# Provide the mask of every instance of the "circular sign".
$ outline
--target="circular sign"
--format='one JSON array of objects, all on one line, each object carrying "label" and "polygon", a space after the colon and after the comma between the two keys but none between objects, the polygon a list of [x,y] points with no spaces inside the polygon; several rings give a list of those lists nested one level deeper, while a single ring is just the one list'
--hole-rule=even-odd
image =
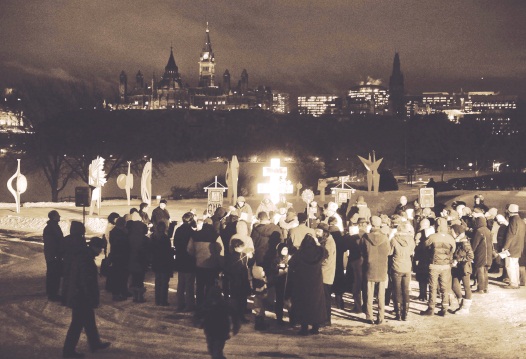
[{"label": "circular sign", "polygon": [[117,184],[120,189],[124,189],[126,188],[127,176],[126,174],[120,174],[117,178],[116,183],[117,181]]},{"label": "circular sign", "polygon": [[306,189],[302,194],[301,196],[304,202],[309,203],[313,201],[314,199],[314,194],[312,190],[308,189]]}]

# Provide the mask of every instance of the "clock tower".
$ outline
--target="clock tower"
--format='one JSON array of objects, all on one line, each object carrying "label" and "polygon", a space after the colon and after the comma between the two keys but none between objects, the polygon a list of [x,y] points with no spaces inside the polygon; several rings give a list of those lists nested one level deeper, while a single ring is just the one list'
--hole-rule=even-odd
[{"label": "clock tower", "polygon": [[211,44],[208,25],[208,21],[207,23],[205,41],[205,46],[204,46],[200,56],[199,67],[199,87],[211,87],[215,86],[215,59]]}]

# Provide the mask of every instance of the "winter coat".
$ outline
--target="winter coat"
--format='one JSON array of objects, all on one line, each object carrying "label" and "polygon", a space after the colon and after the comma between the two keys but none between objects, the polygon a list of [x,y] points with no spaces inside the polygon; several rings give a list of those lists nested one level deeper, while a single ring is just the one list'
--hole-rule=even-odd
[{"label": "winter coat", "polygon": [[515,258],[520,258],[524,248],[524,240],[526,233],[526,225],[519,215],[514,215],[509,218],[509,223],[504,246],[504,249],[508,249],[510,253],[510,257]]},{"label": "winter coat", "polygon": [[228,213],[226,209],[223,207],[217,207],[213,215],[210,217],[213,223],[213,227],[217,234],[220,235],[225,226],[225,222],[227,213]]},{"label": "winter coat", "polygon": [[194,232],[188,244],[187,249],[188,253],[195,258],[196,267],[200,268],[215,269],[220,269],[224,267],[224,251],[223,244],[220,237],[215,231],[212,225],[204,223],[201,230]]},{"label": "winter coat", "polygon": [[343,236],[340,231],[336,228],[329,227],[329,230],[335,242],[336,248],[336,260],[335,275],[332,290],[334,293],[341,294],[345,291],[347,285],[346,281],[344,263],[344,258],[347,254],[351,247],[351,243],[352,239],[348,236]]},{"label": "winter coat", "polygon": [[248,258],[245,253],[239,253],[235,251],[231,253],[227,261],[225,272],[229,279],[230,288],[230,292],[232,296],[239,297],[247,296],[251,294],[251,289],[249,280],[248,267]]},{"label": "winter coat", "polygon": [[472,264],[474,257],[474,253],[471,247],[470,243],[464,235],[462,239],[458,241],[453,257],[457,263],[456,267],[452,267],[452,274],[457,278],[461,278],[472,273],[473,273]]},{"label": "winter coat", "polygon": [[297,249],[299,248],[306,234],[311,234],[314,238],[315,236],[315,230],[311,228],[307,227],[306,223],[303,223],[298,226],[289,230],[287,243],[288,243],[290,248],[294,247]]},{"label": "winter coat", "polygon": [[368,222],[370,221],[371,215],[371,211],[370,209],[365,202],[360,202],[362,203],[357,203],[353,206],[352,206],[347,214],[347,220],[352,222],[353,223],[357,223],[358,218],[363,218]]},{"label": "winter coat", "polygon": [[270,200],[266,203],[262,201],[257,208],[255,213],[256,213],[257,216],[260,212],[264,212],[268,214],[270,218],[270,211],[271,212],[277,213],[278,211],[277,206]]},{"label": "winter coat", "polygon": [[415,236],[415,239],[417,243],[415,249],[415,254],[414,258],[416,263],[415,272],[417,275],[422,274],[426,276],[428,275],[431,256],[429,247],[426,246],[426,242],[428,238],[427,234],[425,229],[421,229]]},{"label": "winter coat", "polygon": [[474,233],[472,238],[471,243],[474,253],[474,268],[479,268],[487,265],[491,265],[492,259],[492,249],[489,254],[489,261],[488,258],[488,241],[492,248],[492,242],[491,233],[487,227],[486,221],[484,217],[476,217],[474,223]]},{"label": "winter coat", "polygon": [[194,235],[195,231],[189,222],[183,222],[183,224],[176,229],[173,242],[175,250],[175,258],[174,269],[179,272],[190,273],[195,271],[195,258],[189,254],[187,249],[190,238]]},{"label": "winter coat", "polygon": [[238,239],[242,240],[245,246],[245,248],[244,252],[247,253],[254,253],[255,249],[254,248],[254,243],[252,239],[248,234],[249,230],[248,229],[248,223],[244,221],[238,221],[236,225],[236,233],[230,238],[230,242],[228,246],[230,252],[234,252],[230,245],[233,239]]},{"label": "winter coat", "polygon": [[366,233],[363,237],[362,252],[364,260],[364,271],[366,280],[372,282],[382,282],[387,281],[388,277],[387,273],[388,271],[388,257],[390,249],[388,237],[378,228],[373,228],[370,233]]},{"label": "winter coat", "polygon": [[331,286],[334,282],[336,267],[336,258],[337,250],[335,242],[333,237],[330,234],[322,244],[322,246],[327,252],[326,257],[322,263],[322,271],[323,283]]},{"label": "winter coat", "polygon": [[98,270],[94,260],[95,254],[92,249],[85,245],[75,247],[74,252],[71,253],[71,262],[64,274],[64,281],[67,282],[67,290],[64,292],[66,296],[66,305],[71,308],[97,308],[99,304]]},{"label": "winter coat", "polygon": [[310,324],[323,324],[327,319],[327,315],[322,273],[322,263],[324,256],[324,249],[319,246],[310,246],[299,249],[289,260],[288,286],[291,285],[291,296],[293,316],[294,320],[299,323]]},{"label": "winter coat", "polygon": [[415,249],[415,242],[411,233],[397,233],[391,241],[391,246],[390,253],[393,257],[392,262],[392,270],[398,273],[411,273],[412,265],[412,257],[414,253]]},{"label": "winter coat", "polygon": [[130,256],[130,245],[127,233],[124,228],[114,227],[109,234],[109,241],[111,245],[111,250],[109,256],[112,265],[120,268],[124,268],[128,269],[129,262]]},{"label": "winter coat", "polygon": [[438,232],[431,235],[425,243],[427,248],[429,248],[429,257],[430,261],[429,268],[435,268],[442,269],[447,266],[450,267],[456,246],[455,240],[450,234],[440,230]]},{"label": "winter coat", "polygon": [[52,220],[48,220],[46,226],[43,231],[44,253],[45,258],[46,262],[58,261],[62,261],[61,244],[64,237],[58,221]]},{"label": "winter coat", "polygon": [[363,236],[365,232],[353,235],[351,235],[347,234],[343,237],[348,239],[345,240],[348,241],[349,249],[349,256],[348,260],[349,262],[358,260],[363,257],[362,256],[363,240]]},{"label": "winter coat", "polygon": [[240,326],[239,318],[234,308],[222,298],[219,301],[211,300],[209,295],[204,305],[202,327],[207,338],[223,341],[229,340],[230,336],[231,326],[233,325],[232,329],[235,335],[238,331]]},{"label": "winter coat", "polygon": [[245,221],[251,225],[253,220],[253,212],[251,207],[248,203],[244,203],[243,207],[240,207],[238,203],[234,206],[239,213],[239,219]]},{"label": "winter coat", "polygon": [[278,226],[272,223],[260,224],[255,226],[252,231],[251,237],[252,237],[255,249],[255,261],[258,266],[262,266],[268,272],[276,253],[276,246],[282,241],[281,230]]},{"label": "winter coat", "polygon": [[170,239],[166,233],[154,233],[151,237],[150,243],[152,256],[152,270],[156,273],[164,273],[173,274],[174,262],[173,251],[171,245]]},{"label": "winter coat", "polygon": [[170,217],[169,213],[167,209],[162,209],[159,207],[157,207],[152,211],[151,222],[155,228],[160,221],[164,221],[166,224],[166,228],[169,228]]},{"label": "winter coat", "polygon": [[70,281],[66,280],[66,275],[70,272],[73,258],[83,247],[86,247],[86,242],[84,236],[81,234],[70,234],[62,239],[61,245],[61,249],[63,258],[63,275],[64,279],[62,282],[62,293],[66,295],[66,298],[63,298],[63,304],[66,304],[67,298],[67,294],[69,290],[69,285]]},{"label": "winter coat", "polygon": [[524,239],[524,240],[522,253],[520,258],[519,259],[519,266],[526,266],[526,235]]},{"label": "winter coat", "polygon": [[128,236],[130,247],[130,252],[129,269],[131,273],[141,273],[146,271],[148,266],[150,253],[149,249],[149,240],[146,234],[148,230],[146,225],[141,221],[129,221],[127,224],[128,232]]}]

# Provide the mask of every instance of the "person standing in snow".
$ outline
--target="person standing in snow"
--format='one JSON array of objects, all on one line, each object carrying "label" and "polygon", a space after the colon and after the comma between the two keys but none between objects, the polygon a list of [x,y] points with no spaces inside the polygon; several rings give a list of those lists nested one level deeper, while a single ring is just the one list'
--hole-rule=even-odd
[{"label": "person standing in snow", "polygon": [[61,229],[59,225],[60,219],[60,215],[56,210],[52,210],[48,214],[49,219],[46,226],[43,231],[44,253],[46,264],[46,293],[49,301],[60,301],[60,297],[59,293],[63,267],[62,255],[60,247],[64,237]]}]

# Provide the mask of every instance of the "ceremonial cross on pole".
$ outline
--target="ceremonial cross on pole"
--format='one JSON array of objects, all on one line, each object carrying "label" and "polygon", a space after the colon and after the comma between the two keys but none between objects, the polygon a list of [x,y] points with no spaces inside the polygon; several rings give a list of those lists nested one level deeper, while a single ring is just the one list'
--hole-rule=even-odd
[{"label": "ceremonial cross on pole", "polygon": [[269,183],[258,183],[258,193],[263,194],[270,194],[271,199],[273,203],[278,203],[280,198],[280,194],[293,193],[293,184],[289,181],[285,181],[287,174],[287,167],[281,167],[279,158],[272,158],[270,167],[263,167],[263,177],[269,177]]}]

